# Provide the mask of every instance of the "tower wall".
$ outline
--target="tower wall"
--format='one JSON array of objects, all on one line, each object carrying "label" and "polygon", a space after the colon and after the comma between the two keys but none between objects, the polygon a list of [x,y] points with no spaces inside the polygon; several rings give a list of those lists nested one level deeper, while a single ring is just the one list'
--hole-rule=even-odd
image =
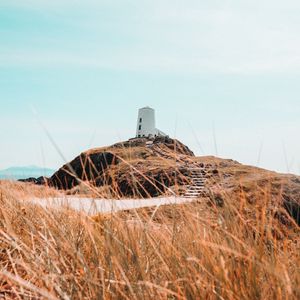
[{"label": "tower wall", "polygon": [[157,132],[155,124],[155,110],[149,107],[147,107],[139,109],[137,124],[136,138],[137,137],[143,137],[156,136]]}]

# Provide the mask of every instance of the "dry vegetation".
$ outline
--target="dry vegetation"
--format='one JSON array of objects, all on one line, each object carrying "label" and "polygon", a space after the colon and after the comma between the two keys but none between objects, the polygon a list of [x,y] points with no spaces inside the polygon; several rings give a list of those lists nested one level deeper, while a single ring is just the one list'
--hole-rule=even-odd
[{"label": "dry vegetation", "polygon": [[[282,175],[252,167],[244,166],[233,161],[207,157],[197,158],[189,156],[190,160],[213,166],[211,171],[207,173],[208,196],[189,204],[149,208],[91,217],[68,209],[56,210],[46,210],[22,200],[34,197],[56,197],[60,193],[50,188],[18,183],[0,182],[0,298],[11,299],[201,299],[300,299],[300,230],[296,219],[291,218],[284,206],[284,201],[300,202],[300,178],[292,175]],[[124,163],[110,168],[111,177],[133,174],[132,167],[142,166],[138,174],[147,178],[147,172],[160,168],[169,169],[177,158],[164,160],[158,157],[154,158],[150,150],[138,147],[133,149],[114,149],[124,159]],[[67,194],[100,195],[113,196],[115,184],[96,187],[93,182],[81,180],[81,184],[68,191]]]},{"label": "dry vegetation", "polygon": [[222,204],[214,198],[199,199],[198,203],[145,209],[109,215],[100,215],[92,218],[70,210],[58,211],[49,211],[29,204],[25,206],[18,201],[22,195],[15,186],[8,189],[6,184],[1,184],[0,215],[0,298],[11,299],[300,299],[300,279],[299,226],[285,214],[290,223],[284,226],[274,214],[270,214],[269,201],[265,198],[262,205],[254,205],[242,199],[238,202],[222,193]]},{"label": "dry vegetation", "polygon": [[36,198],[42,198],[57,197],[62,195],[62,193],[52,188],[45,186],[40,186],[30,183],[25,183],[6,180],[0,180],[0,193],[4,195],[10,195],[14,197],[16,199],[24,200]]},{"label": "dry vegetation", "polygon": [[[170,192],[170,187],[174,188],[179,185],[183,185],[187,183],[186,172],[188,172],[188,168],[183,162],[173,165],[177,155],[183,156],[186,161],[191,162],[195,156],[187,147],[178,141],[168,138],[156,138],[151,148],[146,146],[147,139],[132,140],[115,144],[109,147],[93,149],[82,153],[70,162],[66,164],[55,173],[52,177],[47,180],[48,185],[64,190],[68,190],[72,194],[82,191],[86,194],[84,187],[87,184],[96,188],[93,192],[97,195],[102,197],[106,197],[106,191],[109,190],[108,196],[111,195],[116,198],[134,198],[155,197]],[[104,191],[98,188],[105,187]]]}]

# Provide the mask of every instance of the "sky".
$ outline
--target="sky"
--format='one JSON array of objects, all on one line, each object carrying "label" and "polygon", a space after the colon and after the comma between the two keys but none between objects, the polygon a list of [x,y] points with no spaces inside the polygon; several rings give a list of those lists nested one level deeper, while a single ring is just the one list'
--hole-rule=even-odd
[{"label": "sky", "polygon": [[156,109],[157,127],[163,131],[187,144],[197,155],[214,155],[273,170],[300,174],[300,1],[296,0],[208,0],[83,0],[0,0],[0,169],[15,166],[37,165],[56,169],[88,148],[109,145],[135,136],[137,113],[138,108],[148,105]]}]

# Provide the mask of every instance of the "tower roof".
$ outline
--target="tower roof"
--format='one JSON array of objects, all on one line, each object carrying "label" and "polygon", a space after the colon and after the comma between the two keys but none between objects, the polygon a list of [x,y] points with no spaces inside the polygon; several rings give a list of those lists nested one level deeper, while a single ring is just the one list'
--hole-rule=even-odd
[{"label": "tower roof", "polygon": [[154,110],[154,109],[148,106],[144,107],[140,109],[149,109]]}]

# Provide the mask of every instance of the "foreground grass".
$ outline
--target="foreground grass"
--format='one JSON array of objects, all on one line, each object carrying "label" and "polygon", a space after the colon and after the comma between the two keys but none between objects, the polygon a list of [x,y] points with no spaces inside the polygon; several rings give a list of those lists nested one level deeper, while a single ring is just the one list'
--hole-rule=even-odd
[{"label": "foreground grass", "polygon": [[11,191],[0,194],[0,298],[11,299],[300,299],[300,279],[299,228],[290,220],[288,228],[284,226],[262,206],[252,213],[253,217],[248,216],[240,205],[235,206],[227,198],[221,208],[203,198],[199,203],[140,210],[90,218],[85,215],[70,210],[58,211],[46,211],[41,208],[20,202],[21,192],[15,193]]}]

